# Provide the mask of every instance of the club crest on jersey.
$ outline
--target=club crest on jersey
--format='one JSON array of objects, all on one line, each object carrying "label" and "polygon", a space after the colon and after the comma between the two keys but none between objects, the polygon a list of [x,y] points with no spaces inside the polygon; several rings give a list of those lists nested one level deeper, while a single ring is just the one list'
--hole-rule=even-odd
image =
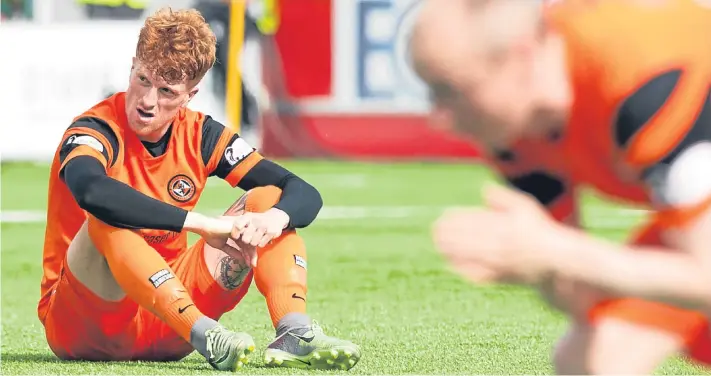
[{"label": "club crest on jersey", "polygon": [[253,152],[253,148],[242,138],[236,138],[231,145],[226,148],[224,155],[225,159],[229,164],[233,166],[241,161]]},{"label": "club crest on jersey", "polygon": [[196,188],[194,183],[192,179],[185,175],[181,174],[175,176],[171,178],[168,184],[168,192],[173,199],[179,202],[186,202],[193,198],[196,192]]}]

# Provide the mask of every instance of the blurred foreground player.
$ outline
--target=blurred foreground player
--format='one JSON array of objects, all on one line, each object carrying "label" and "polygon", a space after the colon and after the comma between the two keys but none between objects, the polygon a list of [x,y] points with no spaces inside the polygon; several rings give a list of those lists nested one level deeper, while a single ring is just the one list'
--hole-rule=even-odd
[{"label": "blurred foreground player", "polygon": [[[232,370],[242,366],[255,345],[249,334],[232,332],[215,321],[238,305],[254,279],[265,299],[277,336],[264,353],[267,365],[320,369],[350,369],[360,358],[359,348],[350,342],[326,336],[306,314],[306,253],[303,241],[293,229],[310,225],[323,205],[319,192],[308,183],[276,164],[265,159],[236,134],[208,116],[185,108],[197,91],[197,84],[215,62],[215,36],[198,12],[163,9],[147,19],[141,30],[126,92],[113,95],[74,119],[56,152],[50,175],[48,216],[44,250],[44,269],[38,313],[52,351],[62,359],[104,360],[179,360],[197,349],[216,370]],[[209,218],[193,211],[209,176],[216,176],[247,191],[221,218]],[[202,236],[191,248],[187,244],[188,231]]]},{"label": "blurred foreground player", "polygon": [[[430,87],[437,117],[477,142],[516,190],[493,186],[485,192],[486,208],[446,213],[433,228],[436,245],[463,275],[480,282],[502,281],[538,285],[572,316],[573,326],[556,350],[556,369],[563,374],[619,373],[648,374],[668,357],[683,349],[698,361],[709,361],[709,333],[706,316],[690,309],[708,308],[711,298],[711,53],[711,11],[694,1],[578,0],[551,1],[542,7],[540,2],[513,0],[426,1],[415,29],[411,47],[417,71]],[[604,242],[577,230],[576,190],[586,184],[608,196],[653,208],[653,215],[631,244],[624,247]],[[649,301],[618,296],[643,297]]]}]

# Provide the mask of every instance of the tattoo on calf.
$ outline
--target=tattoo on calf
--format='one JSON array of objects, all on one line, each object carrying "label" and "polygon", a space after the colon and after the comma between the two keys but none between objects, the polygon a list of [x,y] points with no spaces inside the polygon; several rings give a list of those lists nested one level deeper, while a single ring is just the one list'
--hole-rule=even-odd
[{"label": "tattoo on calf", "polygon": [[243,260],[238,259],[231,256],[225,256],[219,262],[216,273],[216,279],[218,279],[227,290],[233,290],[241,286],[250,270]]}]

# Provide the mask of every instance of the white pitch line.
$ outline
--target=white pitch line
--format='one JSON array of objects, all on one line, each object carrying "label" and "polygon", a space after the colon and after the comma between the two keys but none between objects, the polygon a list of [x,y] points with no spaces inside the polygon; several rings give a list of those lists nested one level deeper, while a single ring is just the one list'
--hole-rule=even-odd
[{"label": "white pitch line", "polygon": [[[404,218],[415,216],[436,213],[437,207],[417,206],[387,206],[383,207],[377,206],[370,207],[364,206],[325,206],[319,213],[318,220],[351,219]],[[46,221],[46,212],[37,210],[6,210],[0,212],[0,222],[5,223],[40,223]],[[222,211],[217,211],[209,210],[210,214],[221,215]]]},{"label": "white pitch line", "polygon": [[[448,208],[441,206],[325,206],[318,215],[318,220],[387,219],[413,218],[436,215]],[[633,224],[644,215],[644,211],[625,209],[611,209],[589,211],[584,215],[585,223],[588,227],[609,229],[622,228]],[[46,212],[38,210],[6,210],[0,212],[0,223],[42,223],[46,221]],[[222,211],[209,211],[215,215],[221,215]]]},{"label": "white pitch line", "polygon": [[0,223],[38,223],[46,221],[46,212],[42,211],[13,210],[8,210],[0,212]]},{"label": "white pitch line", "polygon": [[[358,189],[365,188],[368,184],[368,176],[364,174],[341,174],[319,173],[306,173],[299,176],[304,179],[304,180],[316,186],[323,188],[335,188]],[[211,178],[207,180],[207,186],[212,187],[229,187],[228,183],[217,178]]]}]

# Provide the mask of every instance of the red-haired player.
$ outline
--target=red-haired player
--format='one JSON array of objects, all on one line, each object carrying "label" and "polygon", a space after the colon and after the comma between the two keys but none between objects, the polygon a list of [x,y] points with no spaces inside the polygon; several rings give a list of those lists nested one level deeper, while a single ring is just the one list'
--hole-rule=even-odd
[{"label": "red-haired player", "polygon": [[[52,351],[61,359],[114,360],[178,360],[196,350],[214,367],[223,371],[242,367],[255,344],[249,334],[232,332],[216,322],[223,314],[233,309],[247,292],[253,278],[265,298],[277,338],[266,348],[266,365],[322,369],[350,369],[361,356],[358,346],[326,335],[306,314],[307,266],[305,245],[295,230],[311,224],[323,204],[317,190],[297,176],[260,155],[237,134],[210,117],[186,107],[198,90],[197,85],[215,62],[215,36],[199,12],[164,9],[147,18],[140,33],[127,91],[115,94],[76,117],[63,136],[51,168],[48,216],[44,248],[42,294],[37,311]],[[216,176],[247,192],[221,218],[209,218],[193,211],[210,176]],[[202,236],[192,247],[187,243],[188,231]]]}]

